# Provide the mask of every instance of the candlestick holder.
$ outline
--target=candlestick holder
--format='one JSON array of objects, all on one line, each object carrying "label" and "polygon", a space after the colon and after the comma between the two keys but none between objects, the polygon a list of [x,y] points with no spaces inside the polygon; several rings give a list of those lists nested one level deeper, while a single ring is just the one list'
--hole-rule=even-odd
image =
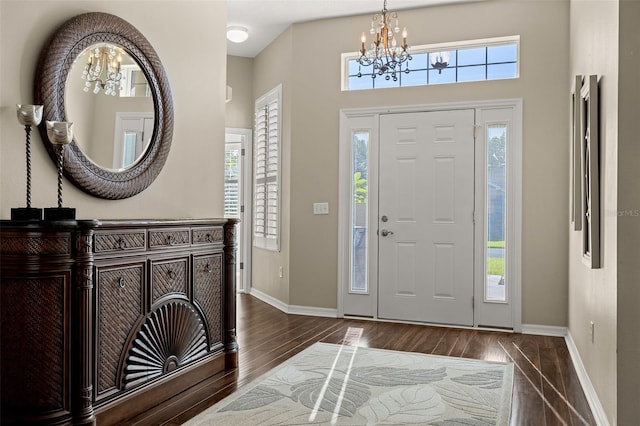
[{"label": "candlestick holder", "polygon": [[31,206],[31,152],[30,142],[31,126],[38,126],[42,120],[43,110],[43,105],[25,105],[17,104],[17,116],[19,123],[25,126],[26,144],[26,207],[16,208],[11,208],[11,220],[42,220],[43,214],[42,208],[36,208]]},{"label": "candlestick holder", "polygon": [[69,144],[73,139],[73,131],[72,129],[73,123],[52,121],[46,121],[47,135],[51,143],[56,147],[58,154],[58,162],[57,166],[58,170],[58,206],[54,208],[44,208],[44,220],[75,220],[75,208],[69,208],[63,207],[62,192],[62,180],[64,156],[64,151],[65,145]]}]

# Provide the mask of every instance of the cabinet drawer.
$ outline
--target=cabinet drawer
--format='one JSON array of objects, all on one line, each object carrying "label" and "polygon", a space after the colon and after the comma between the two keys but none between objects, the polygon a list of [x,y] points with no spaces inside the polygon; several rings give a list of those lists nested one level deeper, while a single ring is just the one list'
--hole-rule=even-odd
[{"label": "cabinet drawer", "polygon": [[97,309],[96,318],[97,322],[96,345],[96,400],[99,400],[119,390],[117,379],[119,361],[128,336],[138,318],[143,315],[143,286],[145,274],[145,262],[141,261],[133,264],[105,267],[96,267],[96,305]]},{"label": "cabinet drawer", "polygon": [[195,227],[191,229],[192,235],[192,241],[193,245],[209,244],[218,243],[222,243],[224,239],[224,235],[223,226],[217,227]]},{"label": "cabinet drawer", "polygon": [[190,234],[188,228],[182,228],[178,229],[167,229],[163,230],[157,229],[149,231],[149,248],[152,249],[185,246],[189,246],[190,242]]},{"label": "cabinet drawer", "polygon": [[146,247],[146,234],[145,230],[135,230],[137,231],[110,233],[112,232],[96,232],[94,239],[94,249],[96,253],[106,252],[134,250],[144,250]]},{"label": "cabinet drawer", "polygon": [[189,278],[188,263],[188,258],[181,258],[179,259],[173,259],[165,261],[152,261],[151,282],[151,286],[152,304],[165,295],[173,293],[180,293],[188,296],[188,286]]}]

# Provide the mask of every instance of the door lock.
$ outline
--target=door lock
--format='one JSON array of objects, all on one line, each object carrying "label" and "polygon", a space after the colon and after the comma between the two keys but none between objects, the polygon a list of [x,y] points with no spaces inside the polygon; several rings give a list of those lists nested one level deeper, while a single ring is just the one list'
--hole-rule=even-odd
[{"label": "door lock", "polygon": [[388,230],[384,229],[382,231],[381,229],[381,234],[384,238],[385,237],[389,235],[393,235],[394,234],[393,231]]},{"label": "door lock", "polygon": [[387,222],[388,221],[388,217],[385,215],[384,214],[381,218],[382,223],[383,222]]}]

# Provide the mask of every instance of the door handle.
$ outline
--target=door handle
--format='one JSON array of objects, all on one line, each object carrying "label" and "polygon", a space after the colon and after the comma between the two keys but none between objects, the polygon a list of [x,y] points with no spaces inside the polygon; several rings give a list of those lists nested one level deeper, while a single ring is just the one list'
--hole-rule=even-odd
[{"label": "door handle", "polygon": [[395,232],[388,230],[385,229],[381,230],[381,234],[384,238],[385,237],[389,235],[393,235],[394,233]]}]

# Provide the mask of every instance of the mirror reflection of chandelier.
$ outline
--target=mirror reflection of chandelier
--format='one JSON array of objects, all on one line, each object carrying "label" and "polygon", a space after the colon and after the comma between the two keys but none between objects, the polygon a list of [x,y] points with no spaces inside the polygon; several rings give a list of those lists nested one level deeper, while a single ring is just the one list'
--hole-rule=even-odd
[{"label": "mirror reflection of chandelier", "polygon": [[[369,31],[372,36],[372,41],[368,50],[366,47],[367,38],[363,31],[361,38],[361,43],[360,56],[357,61],[362,66],[367,67],[373,65],[372,79],[384,75],[386,80],[398,81],[398,73],[402,72],[409,73],[409,68],[405,61],[413,59],[408,51],[407,38],[407,31],[405,27],[402,32],[402,42],[399,46],[396,36],[400,31],[397,12],[387,12],[387,0],[384,0],[384,4],[382,12],[374,15],[371,21],[371,27]],[[357,76],[362,76],[360,71]],[[401,69],[405,63],[405,69]]]},{"label": "mirror reflection of chandelier", "polygon": [[119,92],[122,75],[120,71],[121,67],[122,57],[115,46],[107,45],[103,45],[92,49],[89,53],[89,58],[82,75],[82,79],[86,80],[84,90],[86,93],[93,85],[93,93],[97,94],[100,90],[104,90],[104,94],[114,96]]}]

